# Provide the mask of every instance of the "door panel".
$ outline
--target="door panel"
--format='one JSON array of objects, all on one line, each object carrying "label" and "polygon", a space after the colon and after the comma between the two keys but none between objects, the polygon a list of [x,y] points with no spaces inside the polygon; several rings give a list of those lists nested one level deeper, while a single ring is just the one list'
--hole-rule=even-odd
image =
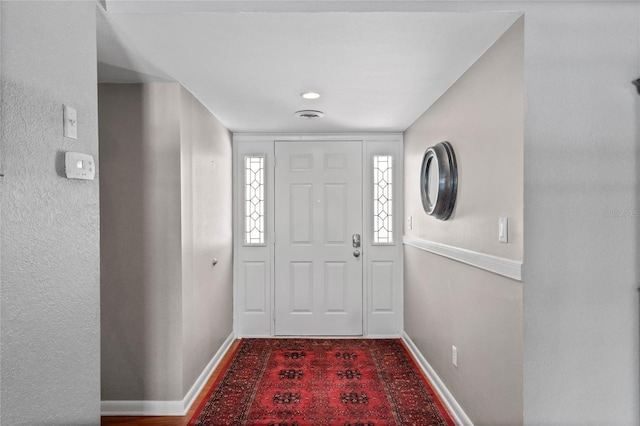
[{"label": "door panel", "polygon": [[362,257],[355,257],[352,242],[352,234],[362,234],[362,142],[275,142],[277,164],[275,175],[275,230],[276,234],[275,253],[275,335],[362,335]]},{"label": "door panel", "polygon": [[325,312],[346,313],[345,309],[348,305],[347,300],[347,292],[348,286],[347,277],[348,275],[346,262],[325,262]]},{"label": "door panel", "polygon": [[313,234],[313,218],[312,185],[308,184],[293,184],[289,186],[290,196],[290,205],[289,203],[291,229],[290,236],[291,245],[308,245],[312,244]]},{"label": "door panel", "polygon": [[266,266],[265,262],[251,262],[249,261],[244,263],[244,282],[247,289],[245,296],[244,312],[258,312],[260,313],[265,311],[265,293],[266,285],[265,281],[266,273]]},{"label": "door panel", "polygon": [[344,212],[347,211],[347,185],[343,184],[329,184],[325,186],[324,196],[325,204],[324,210],[325,224],[324,241],[328,244],[345,244],[347,239],[347,217],[345,217]]},{"label": "door panel", "polygon": [[371,263],[372,297],[372,304],[371,308],[373,312],[392,312],[393,308],[393,278],[394,272],[393,270],[394,262],[384,261],[375,261]]},{"label": "door panel", "polygon": [[291,262],[290,267],[291,272],[290,277],[293,284],[290,288],[291,292],[290,292],[292,301],[291,312],[296,313],[311,313],[313,306],[313,266],[311,262]]}]

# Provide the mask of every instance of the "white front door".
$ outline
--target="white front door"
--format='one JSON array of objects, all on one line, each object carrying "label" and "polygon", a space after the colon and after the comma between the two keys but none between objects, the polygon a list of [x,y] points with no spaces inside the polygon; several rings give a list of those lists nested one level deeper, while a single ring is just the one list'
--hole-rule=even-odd
[{"label": "white front door", "polygon": [[353,235],[362,235],[362,143],[358,141],[317,141],[275,142],[276,167],[275,179],[275,335],[362,335],[363,274],[362,257],[357,255],[363,248],[354,247]]}]

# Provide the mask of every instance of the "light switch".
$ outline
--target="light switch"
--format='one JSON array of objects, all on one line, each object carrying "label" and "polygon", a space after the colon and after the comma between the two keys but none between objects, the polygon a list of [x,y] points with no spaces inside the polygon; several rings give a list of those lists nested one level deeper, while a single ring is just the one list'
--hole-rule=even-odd
[{"label": "light switch", "polygon": [[499,233],[498,231],[499,242],[504,243],[508,243],[508,218],[506,217],[500,217],[499,220]]},{"label": "light switch", "polygon": [[77,131],[78,127],[77,116],[77,112],[75,108],[70,107],[66,105],[63,105],[63,120],[64,136],[72,139],[77,140]]}]

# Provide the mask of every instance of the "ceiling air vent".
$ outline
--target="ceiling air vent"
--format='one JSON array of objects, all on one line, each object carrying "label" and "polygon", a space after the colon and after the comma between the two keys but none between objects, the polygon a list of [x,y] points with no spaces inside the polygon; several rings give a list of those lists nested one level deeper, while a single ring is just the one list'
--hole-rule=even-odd
[{"label": "ceiling air vent", "polygon": [[324,117],[324,113],[320,111],[314,110],[302,110],[294,113],[295,116],[299,118],[306,119],[316,119]]}]

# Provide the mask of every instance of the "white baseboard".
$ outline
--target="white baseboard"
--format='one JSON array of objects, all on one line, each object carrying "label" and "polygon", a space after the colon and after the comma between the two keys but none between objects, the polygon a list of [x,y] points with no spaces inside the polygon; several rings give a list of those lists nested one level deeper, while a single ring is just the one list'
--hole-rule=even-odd
[{"label": "white baseboard", "polygon": [[101,416],[179,416],[183,415],[184,407],[182,400],[166,401],[114,401],[101,401]]},{"label": "white baseboard", "polygon": [[473,424],[460,405],[455,399],[448,389],[408,335],[403,330],[401,338],[411,353],[415,360],[434,387],[440,398],[457,424],[467,426],[473,426]]},{"label": "white baseboard", "polygon": [[365,336],[361,338],[368,339],[397,339],[402,337],[400,333],[391,333],[389,334],[369,334]]},{"label": "white baseboard", "polygon": [[189,410],[191,406],[196,399],[220,362],[224,357],[230,348],[236,338],[232,332],[223,343],[219,349],[214,355],[201,374],[187,393],[183,400],[184,413],[182,415],[186,414]]},{"label": "white baseboard", "polygon": [[182,400],[166,401],[101,401],[101,416],[185,416],[209,379],[211,375],[230,348],[235,338],[234,333],[231,333],[223,343],[219,349],[215,354]]},{"label": "white baseboard", "polygon": [[379,334],[357,335],[284,335],[286,336],[278,335],[246,335],[238,336],[236,337],[245,339],[249,338],[254,339],[397,339],[402,337],[400,333],[392,333],[388,334]]}]

